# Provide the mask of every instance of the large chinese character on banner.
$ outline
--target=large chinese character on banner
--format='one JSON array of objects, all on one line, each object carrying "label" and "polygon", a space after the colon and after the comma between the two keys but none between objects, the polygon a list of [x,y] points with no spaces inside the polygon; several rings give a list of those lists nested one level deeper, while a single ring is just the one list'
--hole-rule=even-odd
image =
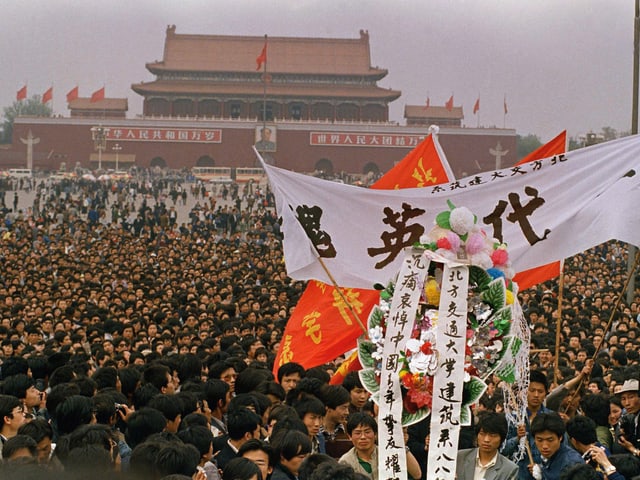
[{"label": "large chinese character on banner", "polygon": [[[517,285],[511,280],[513,276],[506,245],[489,237],[478,225],[477,218],[468,208],[449,205],[449,209],[439,214],[434,228],[420,239],[421,255],[416,256],[416,248],[405,250],[405,263],[414,265],[413,269],[403,266],[397,278],[382,291],[380,302],[368,318],[368,336],[359,338],[358,351],[360,361],[364,368],[359,372],[362,382],[380,408],[380,419],[389,419],[389,424],[409,425],[419,421],[431,414],[430,456],[428,478],[453,479],[460,426],[471,424],[471,407],[485,391],[487,380],[494,374],[508,386],[505,406],[514,420],[522,416],[523,397],[528,377],[529,332],[517,299]],[[391,456],[394,447],[403,448],[401,430],[389,428],[379,431],[381,444]],[[385,478],[384,458],[380,458],[381,478]],[[402,404],[401,415],[396,409]]]}]

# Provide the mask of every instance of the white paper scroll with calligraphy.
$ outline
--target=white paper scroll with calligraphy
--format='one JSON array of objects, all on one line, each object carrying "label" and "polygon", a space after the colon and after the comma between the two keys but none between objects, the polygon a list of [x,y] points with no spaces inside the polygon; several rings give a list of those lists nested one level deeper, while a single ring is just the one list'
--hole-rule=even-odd
[{"label": "white paper scroll with calligraphy", "polygon": [[435,480],[454,480],[456,475],[456,462],[461,421],[461,409],[463,394],[466,338],[467,326],[467,302],[469,271],[468,266],[446,261],[444,269],[436,335],[439,356],[438,367],[434,376],[427,478]]},{"label": "white paper scroll with calligraphy", "polygon": [[417,307],[428,268],[428,261],[423,255],[423,250],[407,249],[398,278],[387,322],[387,341],[384,347],[381,370],[379,398],[378,432],[379,444],[379,480],[391,480],[404,478],[406,470],[406,457],[402,423],[403,404],[399,373],[401,368],[400,353],[410,336],[414,324]]}]

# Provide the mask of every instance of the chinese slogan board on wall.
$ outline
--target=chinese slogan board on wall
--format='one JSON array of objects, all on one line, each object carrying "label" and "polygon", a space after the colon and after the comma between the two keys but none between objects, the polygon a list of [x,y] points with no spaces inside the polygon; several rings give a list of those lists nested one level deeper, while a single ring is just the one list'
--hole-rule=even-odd
[{"label": "chinese slogan board on wall", "polygon": [[124,127],[122,128],[110,128],[107,134],[107,139],[116,141],[143,141],[166,142],[212,143],[222,143],[222,129],[190,129],[168,128],[132,128]]},{"label": "chinese slogan board on wall", "polygon": [[310,145],[315,146],[353,146],[388,147],[415,147],[426,137],[423,135],[382,134],[358,134],[347,132],[341,133],[310,132]]}]

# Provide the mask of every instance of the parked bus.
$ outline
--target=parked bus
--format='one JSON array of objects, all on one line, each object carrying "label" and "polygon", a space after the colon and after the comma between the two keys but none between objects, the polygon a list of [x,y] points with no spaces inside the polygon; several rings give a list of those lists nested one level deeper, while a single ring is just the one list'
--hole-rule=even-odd
[{"label": "parked bus", "polygon": [[192,173],[195,178],[203,182],[217,182],[224,183],[232,181],[232,167],[206,167],[196,166],[192,168]]},{"label": "parked bus", "polygon": [[235,179],[237,183],[245,183],[251,181],[251,180],[255,183],[261,183],[266,179],[266,175],[263,169],[254,167],[253,168],[243,167],[237,167],[235,170]]}]

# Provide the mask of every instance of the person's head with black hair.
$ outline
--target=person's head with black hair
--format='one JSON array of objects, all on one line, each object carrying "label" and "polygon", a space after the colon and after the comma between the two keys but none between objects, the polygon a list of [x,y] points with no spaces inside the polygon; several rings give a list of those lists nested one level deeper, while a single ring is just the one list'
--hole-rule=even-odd
[{"label": "person's head with black hair", "polygon": [[29,371],[28,361],[24,358],[20,356],[12,356],[7,358],[3,360],[1,372],[3,379],[7,379],[11,376],[18,374],[23,374],[27,375]]},{"label": "person's head with black hair", "polygon": [[4,442],[2,449],[2,455],[5,462],[27,457],[32,459],[35,461],[38,457],[38,447],[36,441],[30,436],[22,434],[17,434]]},{"label": "person's head with black hair", "polygon": [[495,438],[496,435],[499,441],[497,443],[498,449],[502,442],[506,439],[508,428],[507,420],[503,414],[488,411],[481,414],[483,415],[478,415],[477,423],[475,427],[475,431],[478,441],[479,447],[481,442],[480,437],[490,437]]},{"label": "person's head with black hair", "polygon": [[156,457],[155,469],[160,477],[173,474],[181,474],[191,477],[196,471],[200,461],[200,454],[194,445],[170,443],[161,448]]},{"label": "person's head with black hair", "polygon": [[310,437],[314,437],[319,434],[323,421],[326,409],[321,400],[314,396],[308,395],[307,396],[292,404],[292,405],[300,419],[301,419],[307,428],[308,433]]},{"label": "person's head with black hair", "polygon": [[303,366],[294,362],[287,362],[279,367],[277,373],[277,377],[278,383],[285,389],[285,393],[294,388],[295,388],[300,380],[305,377],[306,372]]},{"label": "person's head with black hair", "polygon": [[155,409],[148,407],[144,407],[131,414],[127,423],[127,429],[125,435],[125,439],[127,443],[132,449],[153,434],[164,431],[167,423],[167,420],[161,412]]},{"label": "person's head with black hair", "polygon": [[90,443],[77,446],[69,451],[63,463],[65,470],[65,475],[72,479],[89,478],[94,478],[96,474],[100,477],[104,471],[105,479],[114,474],[113,460],[109,452],[99,445]]},{"label": "person's head with black hair", "polygon": [[314,378],[320,380],[323,385],[328,385],[331,378],[331,376],[326,370],[325,366],[317,366],[306,370],[305,378]]},{"label": "person's head with black hair", "polygon": [[39,463],[44,464],[48,464],[52,450],[53,430],[49,422],[41,418],[37,418],[23,425],[18,429],[18,434],[22,435],[26,435],[34,439],[37,445],[37,454]]},{"label": "person's head with black hair", "polygon": [[640,459],[639,457],[627,454],[614,454],[609,457],[609,460],[614,467],[616,467],[617,472],[621,475],[626,479],[631,478],[636,475],[640,472]]},{"label": "person's head with black hair", "polygon": [[370,394],[363,386],[357,371],[352,371],[347,373],[341,385],[350,392],[350,402],[354,409],[359,410],[363,409],[369,399]]},{"label": "person's head with black hair", "polygon": [[159,390],[160,393],[173,394],[175,393],[175,386],[170,368],[167,366],[157,362],[147,366],[142,375],[144,384],[150,384]]},{"label": "person's head with black hair", "polygon": [[240,408],[229,411],[227,419],[227,427],[230,441],[238,448],[246,441],[252,438],[259,438],[260,433],[261,419],[256,413],[246,408]]},{"label": "person's head with black hair", "polygon": [[209,378],[203,385],[203,391],[204,397],[207,402],[209,407],[212,411],[212,415],[219,419],[223,417],[221,416],[226,412],[228,404],[231,398],[229,391],[229,384],[219,379],[213,379]]},{"label": "person's head with black hair", "polygon": [[255,391],[266,395],[271,400],[272,406],[282,403],[285,399],[285,392],[281,385],[273,381],[265,381],[256,386]]},{"label": "person's head with black hair", "polygon": [[[80,389],[80,394],[87,397],[93,397],[97,391],[97,387],[96,382],[92,379],[88,377],[84,376],[77,376],[68,382],[77,385]],[[111,387],[102,389],[102,391],[116,391],[116,389]]]},{"label": "person's head with black hair", "polygon": [[609,427],[610,404],[609,400],[609,396],[603,393],[598,394],[586,394],[580,401],[580,406],[586,416],[590,418],[599,426]]},{"label": "person's head with black hair", "polygon": [[308,435],[296,430],[281,430],[273,435],[273,437],[270,441],[275,451],[278,458],[278,465],[285,468],[294,475],[297,476],[300,465],[302,460],[301,457],[305,457],[312,452],[312,443]]},{"label": "person's head with black hair", "polygon": [[346,427],[347,435],[352,436],[353,431],[356,429],[368,429],[373,431],[373,433],[377,435],[377,423],[375,418],[368,414],[363,412],[356,412],[348,416]]},{"label": "person's head with black hair", "polygon": [[210,427],[209,421],[204,414],[196,413],[192,413],[187,415],[181,420],[179,428],[179,432],[185,429],[196,426],[204,426],[208,428]]},{"label": "person's head with black hair", "polygon": [[160,450],[165,446],[169,444],[169,440],[156,438],[149,439],[137,445],[132,451],[129,462],[129,472],[133,478],[147,480],[155,479],[155,468],[156,458]]},{"label": "person's head with black hair", "polygon": [[162,413],[167,420],[166,431],[173,433],[177,432],[181,421],[183,410],[182,402],[180,401],[173,395],[158,394],[151,399],[146,406],[154,408]]},{"label": "person's head with black hair", "polygon": [[250,460],[242,457],[238,457],[233,459],[227,463],[222,473],[222,480],[264,480],[259,466]]},{"label": "person's head with black hair", "polygon": [[286,394],[286,403],[292,404],[308,395],[316,395],[324,385],[321,380],[311,377],[304,377],[297,383],[296,387],[289,390]]},{"label": "person's head with black hair", "polygon": [[181,384],[191,381],[201,382],[202,368],[203,367],[201,359],[194,354],[189,353],[187,354],[183,354],[179,356],[179,360],[177,367],[178,376]]},{"label": "person's head with black hair", "polygon": [[242,445],[238,451],[238,456],[252,461],[260,468],[263,479],[267,479],[273,469],[273,467],[277,460],[275,457],[274,451],[270,444],[258,439],[250,439]]},{"label": "person's head with black hair", "polygon": [[587,464],[582,463],[569,466],[569,467],[562,471],[560,475],[559,480],[600,480],[601,478],[598,474],[594,468]]},{"label": "person's head with black hair", "polygon": [[135,409],[138,410],[142,408],[147,406],[151,399],[157,395],[161,394],[159,390],[153,385],[149,383],[141,386],[140,388],[136,389],[133,395],[132,401]]},{"label": "person's head with black hair", "polygon": [[570,418],[566,425],[566,432],[572,445],[579,453],[583,454],[589,447],[597,442],[596,424],[590,417],[579,415]]},{"label": "person's head with black hair", "polygon": [[528,408],[533,412],[537,412],[541,407],[548,392],[548,381],[546,375],[540,371],[532,370],[530,373],[529,389],[527,395]]},{"label": "person's head with black hair", "polygon": [[238,374],[235,384],[235,390],[236,394],[247,393],[253,392],[259,384],[265,381],[271,381],[274,379],[273,375],[270,371],[263,369],[248,367]]},{"label": "person's head with black hair", "polygon": [[96,371],[91,377],[96,383],[97,389],[100,390],[107,388],[112,388],[117,389],[119,383],[121,385],[118,374],[118,370],[113,367],[102,367],[96,370]]},{"label": "person's head with black hair", "polygon": [[[333,466],[338,465],[338,461],[332,457],[328,455],[320,453],[312,453],[303,460],[298,471],[298,480],[310,480],[319,467],[326,464]],[[331,476],[327,477],[322,476],[323,479],[330,480],[335,478]],[[351,467],[347,467],[353,471]]]},{"label": "person's head with black hair", "polygon": [[117,403],[114,398],[110,393],[98,393],[93,397],[93,401],[95,410],[96,420],[98,424],[109,425],[114,425],[117,419]]},{"label": "person's head with black hair", "polygon": [[32,412],[34,408],[38,406],[42,400],[41,396],[41,392],[38,391],[32,378],[25,374],[16,374],[5,379],[2,386],[3,394],[15,396],[22,401],[28,412]]},{"label": "person's head with black hair", "polygon": [[77,376],[72,366],[70,365],[64,365],[55,369],[50,375],[48,384],[50,388],[52,388],[60,384],[70,382]]},{"label": "person's head with black hair", "polygon": [[599,377],[592,377],[588,382],[588,389],[592,394],[608,393],[607,385],[603,378]]},{"label": "person's head with black hair", "polygon": [[225,382],[229,385],[232,395],[235,391],[235,383],[238,375],[236,365],[231,359],[218,361],[208,365],[208,377],[211,379],[217,379]]},{"label": "person's head with black hair", "polygon": [[560,449],[563,437],[566,431],[564,423],[561,417],[554,411],[549,413],[538,413],[535,417],[531,424],[530,430],[538,449],[544,458],[549,459]]},{"label": "person's head with black hair", "polygon": [[324,461],[318,464],[317,468],[310,471],[308,475],[300,475],[300,480],[357,480],[356,473],[352,467],[348,465],[340,463],[332,459],[334,461]]},{"label": "person's head with black hair", "polygon": [[213,453],[213,449],[212,445],[213,439],[213,435],[210,429],[205,426],[195,425],[182,430],[177,433],[178,437],[186,444],[191,444],[200,452],[200,460],[199,464],[202,465],[206,462],[211,460]]},{"label": "person's head with black hair", "polygon": [[95,422],[94,409],[92,399],[79,395],[73,395],[64,400],[56,408],[54,417],[56,421],[57,430],[60,436],[71,433],[79,426]]}]

